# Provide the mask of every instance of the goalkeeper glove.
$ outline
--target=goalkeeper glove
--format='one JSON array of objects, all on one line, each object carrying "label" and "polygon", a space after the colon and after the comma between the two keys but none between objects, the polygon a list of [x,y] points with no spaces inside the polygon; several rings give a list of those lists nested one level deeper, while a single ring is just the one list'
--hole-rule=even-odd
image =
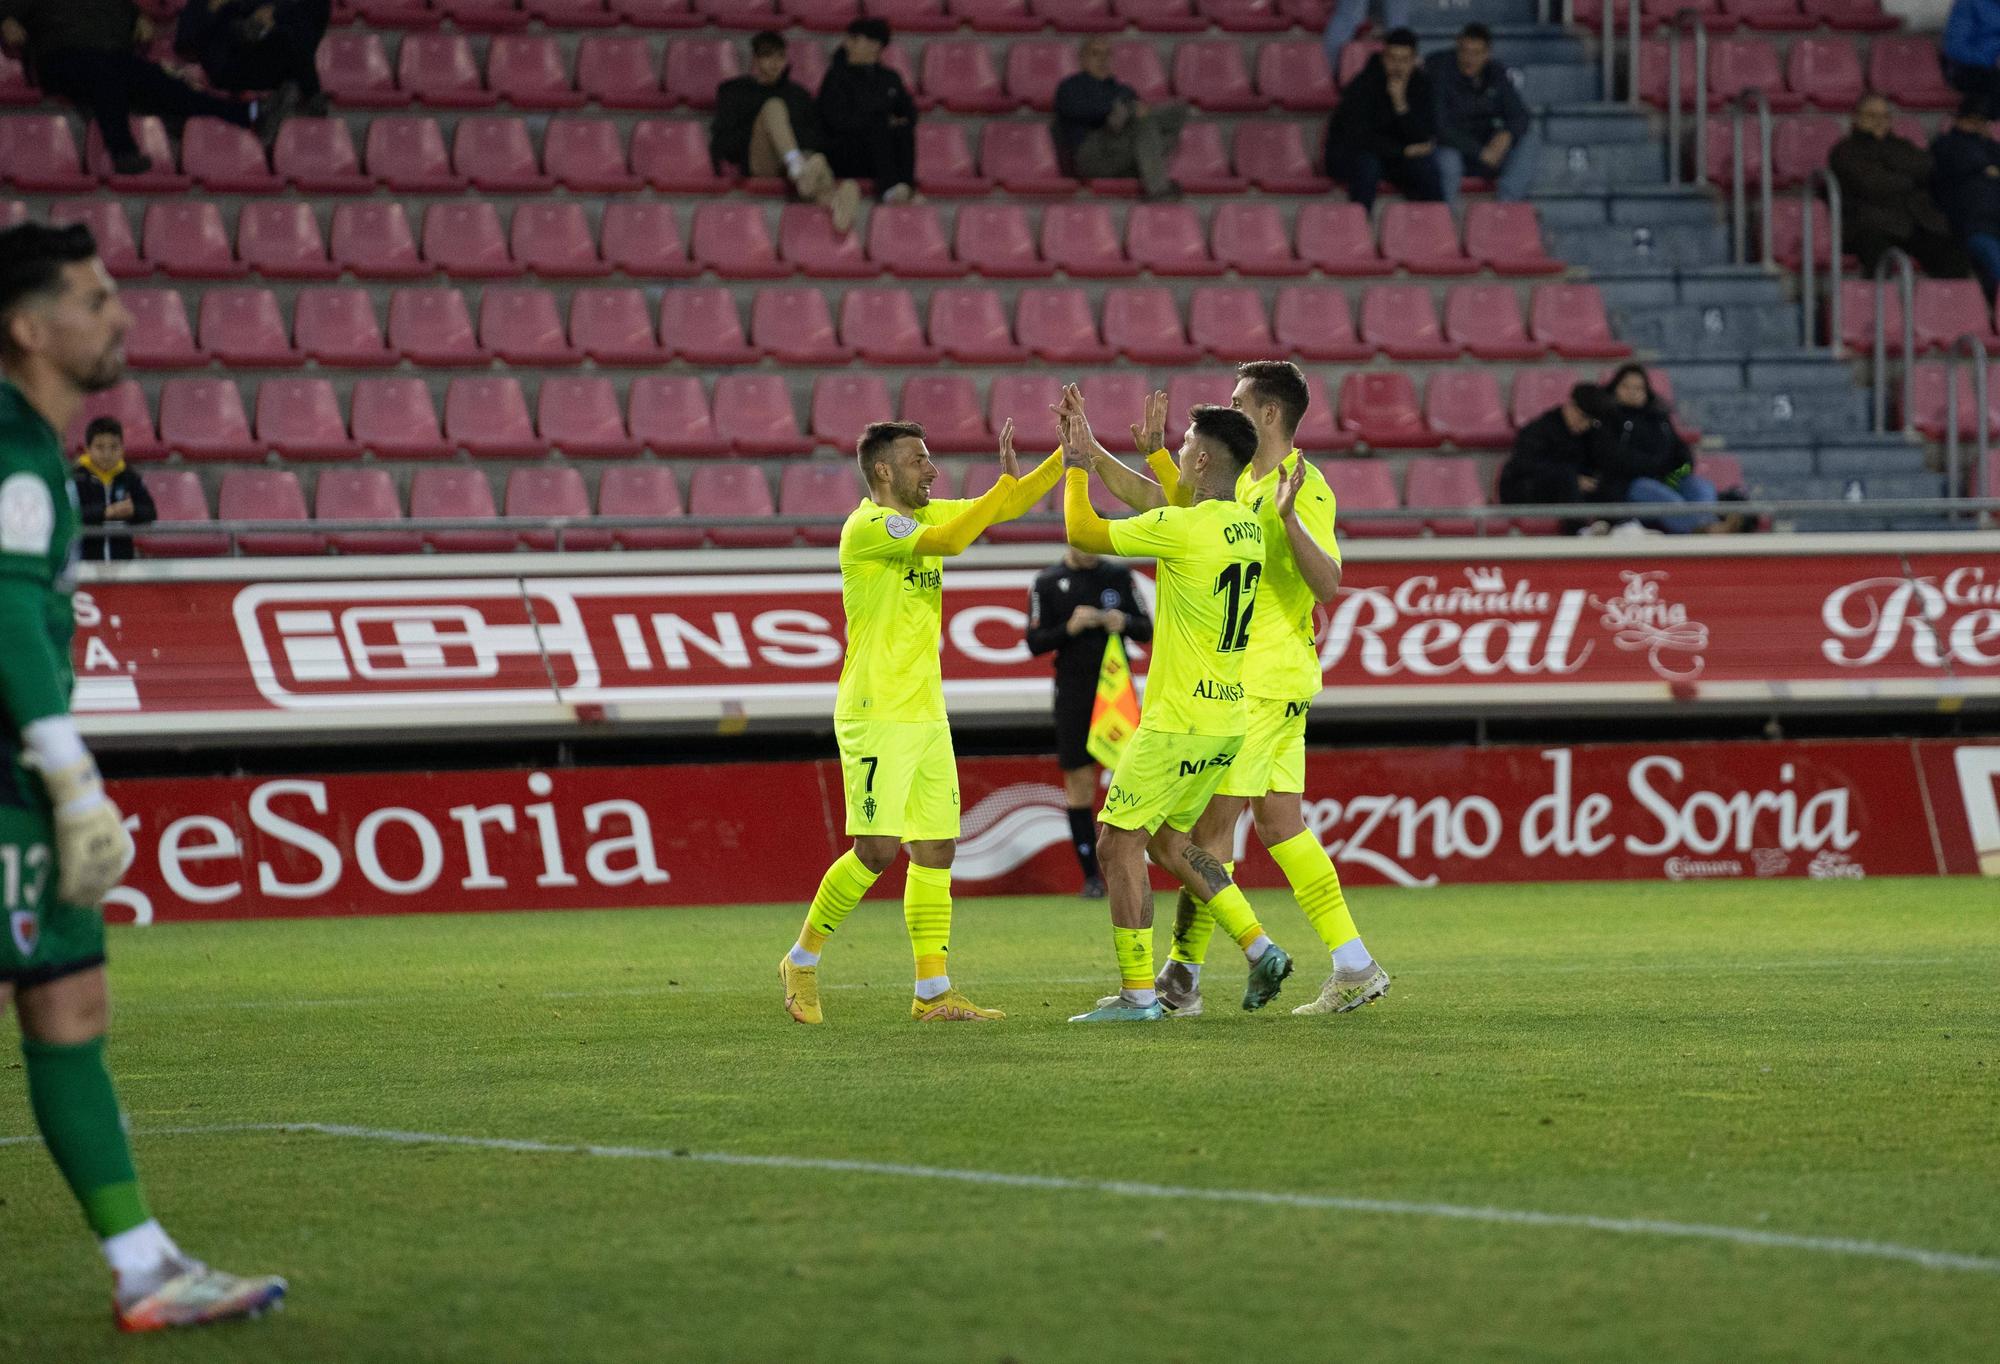
[{"label": "goalkeeper glove", "polygon": [[[106,793],[94,760],[76,737],[73,725],[64,723],[65,734],[24,733],[28,741],[27,764],[38,770],[51,799],[57,846],[58,894],[63,903],[94,908],[117,885],[136,854],[119,810]],[[28,727],[32,732],[50,724],[49,720]]]}]

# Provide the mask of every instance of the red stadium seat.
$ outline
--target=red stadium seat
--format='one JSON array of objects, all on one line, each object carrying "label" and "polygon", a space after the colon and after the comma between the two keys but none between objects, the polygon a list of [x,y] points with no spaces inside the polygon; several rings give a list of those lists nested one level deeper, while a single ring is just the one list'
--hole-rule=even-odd
[{"label": "red stadium seat", "polygon": [[[675,95],[663,89],[651,42],[642,37],[590,35],[579,39],[576,51],[576,87],[589,103],[615,109],[663,109],[677,103]],[[713,103],[715,81],[708,86],[708,100]],[[678,44],[668,49],[670,62]]]},{"label": "red stadium seat", "polygon": [[778,18],[776,0],[696,0],[696,7],[707,15],[711,23],[726,29],[753,31],[775,27]]},{"label": "red stadium seat", "polygon": [[298,349],[321,365],[333,367],[384,368],[393,366],[400,357],[387,347],[368,290],[356,287],[326,287],[301,290],[295,305],[294,332]]},{"label": "red stadium seat", "polygon": [[1168,421],[1166,433],[1169,450],[1177,450],[1187,433],[1190,409],[1197,405],[1228,406],[1235,384],[1234,376],[1212,372],[1197,374],[1176,374],[1168,382]]},{"label": "red stadium seat", "polygon": [[1042,28],[1043,18],[1032,10],[1028,0],[947,0],[948,9],[975,30],[981,32],[1030,32]]},{"label": "red stadium seat", "polygon": [[[207,523],[212,520],[198,471],[182,468],[166,468],[149,471],[145,477],[157,514],[156,528],[140,531],[137,535],[139,553],[148,558],[191,557],[226,554],[228,547],[227,539],[220,535],[161,528]],[[130,437],[132,427],[127,426],[127,454],[131,454]]]},{"label": "red stadium seat", "polygon": [[939,351],[925,339],[913,295],[903,287],[848,289],[842,297],[839,330],[842,344],[859,355],[862,360],[875,364],[934,364],[939,358]]},{"label": "red stadium seat", "polygon": [[552,119],[545,132],[544,165],[551,176],[560,184],[573,192],[592,193],[627,192],[638,188],[642,178],[630,169],[618,125],[611,118],[569,118]]},{"label": "red stadium seat", "polygon": [[315,54],[316,70],[327,96],[343,108],[380,109],[404,107],[411,102],[411,94],[398,88],[380,33],[366,29],[335,29],[325,33]]},{"label": "red stadium seat", "polygon": [[509,364],[549,366],[573,365],[581,359],[580,352],[569,344],[553,293],[537,287],[488,287],[482,294],[479,317],[479,344]]},{"label": "red stadium seat", "polygon": [[1725,13],[1753,30],[1764,31],[1797,31],[1812,28],[1815,22],[1801,12],[1797,0],[1723,0],[1722,7]]},{"label": "red stadium seat", "polygon": [[1212,358],[1229,364],[1276,354],[1280,349],[1271,328],[1260,291],[1252,287],[1221,286],[1196,289],[1190,307],[1189,336],[1193,343]]},{"label": "red stadium seat", "polygon": [[1276,204],[1260,202],[1222,204],[1214,213],[1212,231],[1213,254],[1218,263],[1243,275],[1262,277],[1296,276],[1310,272],[1311,266],[1294,255],[1284,219]]},{"label": "red stadium seat", "polygon": [[586,96],[574,88],[563,50],[554,38],[546,34],[508,34],[494,38],[488,52],[487,75],[489,86],[500,99],[517,108],[543,110],[575,108],[585,104]]},{"label": "red stadium seat", "polygon": [[433,0],[437,10],[461,28],[469,31],[494,32],[519,28],[527,24],[532,16],[513,0]]},{"label": "red stadium seat", "polygon": [[916,162],[918,187],[926,194],[948,196],[987,193],[992,182],[978,172],[964,126],[956,123],[944,124],[925,122],[918,125]]},{"label": "red stadium seat", "polygon": [[1048,127],[1040,122],[1013,122],[993,121],[984,125],[981,135],[981,170],[985,176],[1016,194],[1067,194],[1076,188],[1076,182],[1061,171]]},{"label": "red stadium seat", "polygon": [[1377,251],[1375,236],[1366,210],[1354,203],[1312,203],[1300,207],[1297,224],[1298,256],[1309,265],[1329,274],[1353,277],[1377,276],[1391,274],[1395,267]]},{"label": "red stadium seat", "polygon": [[886,19],[891,23],[895,32],[942,32],[954,30],[958,25],[958,18],[946,11],[944,0],[869,0],[867,7],[868,14]]},{"label": "red stadium seat", "polygon": [[128,459],[156,459],[168,453],[157,434],[145,393],[137,381],[127,378],[102,391],[84,396],[81,408],[65,436],[64,449],[81,449],[83,432],[88,422],[99,416],[113,416],[125,427],[125,445]]},{"label": "red stadium seat", "polygon": [[787,45],[791,79],[809,92],[816,95],[823,81],[828,63],[828,57],[824,48],[817,41],[794,38]]},{"label": "red stadium seat", "polygon": [[[418,522],[449,519],[495,520],[498,514],[486,471],[474,466],[448,465],[419,469],[411,478],[409,495],[411,520]],[[422,531],[427,544],[441,552],[480,553],[508,552],[515,548],[516,538],[511,530],[426,530]]]},{"label": "red stadium seat", "polygon": [[1900,26],[1900,19],[1884,13],[1879,0],[1802,0],[1802,8],[1807,15],[1834,29],[1859,32],[1887,32]]},{"label": "red stadium seat", "polygon": [[1517,428],[1527,425],[1547,411],[1565,401],[1580,376],[1568,366],[1543,366],[1519,369],[1515,373],[1511,396],[1510,421]]},{"label": "red stadium seat", "polygon": [[1864,83],[1857,47],[1853,40],[1843,37],[1821,38],[1806,37],[1798,40],[1792,45],[1787,62],[1787,82],[1792,92],[1821,109],[1847,111],[1863,93]]},{"label": "red stadium seat", "polygon": [[631,165],[634,173],[655,189],[665,192],[707,193],[725,190],[732,178],[718,173],[709,159],[704,125],[687,119],[651,119],[640,122],[633,131],[631,146]]},{"label": "red stadium seat", "polygon": [[868,257],[874,268],[900,278],[956,278],[967,274],[967,266],[953,258],[937,207],[929,204],[878,205],[871,213],[868,228]]},{"label": "red stadium seat", "polygon": [[1801,107],[1801,98],[1785,88],[1776,47],[1766,39],[1729,37],[1712,40],[1710,44],[1709,93],[1711,101],[1724,103],[1747,91],[1760,90],[1769,98],[1773,110],[1788,111]]},{"label": "red stadium seat", "polygon": [[1065,286],[1022,289],[1017,304],[1015,333],[1022,345],[1032,350],[1037,358],[1054,363],[1099,363],[1109,361],[1116,353],[1101,341],[1088,296],[1082,288]]},{"label": "red stadium seat", "polygon": [[662,85],[665,95],[698,110],[712,110],[720,83],[743,73],[737,42],[728,39],[676,38],[668,46],[663,66]]},{"label": "red stadium seat", "polygon": [[464,189],[466,181],[452,170],[438,122],[426,116],[388,115],[371,120],[363,152],[368,173],[391,189],[410,192],[444,192]]},{"label": "red stadium seat", "polygon": [[998,292],[990,288],[940,288],[933,292],[930,305],[928,333],[931,342],[953,361],[970,364],[1000,364],[1018,362],[1028,354],[1015,340]]},{"label": "red stadium seat", "polygon": [[[672,470],[664,464],[634,463],[607,466],[599,480],[599,514],[603,517],[651,517],[667,521],[678,521],[686,516]],[[700,532],[691,528],[670,526],[615,529],[614,538],[627,550],[660,550],[698,547],[702,540]]]},{"label": "red stadium seat", "polygon": [[315,377],[267,378],[258,388],[255,410],[256,438],[287,459],[344,459],[358,454],[358,447],[347,431],[340,403],[329,380]]},{"label": "red stadium seat", "polygon": [[273,150],[274,172],[296,189],[310,193],[364,193],[374,189],[374,178],[362,170],[358,152],[346,123],[339,118],[289,118],[280,129]]},{"label": "red stadium seat", "polygon": [[962,206],[956,217],[954,253],[958,261],[971,270],[992,278],[1045,278],[1053,273],[1054,266],[1039,257],[1025,209],[1017,203],[981,203]]},{"label": "red stadium seat", "polygon": [[903,384],[898,412],[900,419],[924,425],[926,442],[933,453],[985,452],[990,448],[991,436],[980,408],[979,394],[971,378],[962,374],[933,373],[910,376]]},{"label": "red stadium seat", "polygon": [[1438,438],[1425,424],[1410,377],[1404,372],[1360,371],[1350,373],[1342,382],[1339,400],[1339,426],[1370,446],[1392,448],[1424,448],[1438,445]]},{"label": "red stadium seat", "polygon": [[208,117],[190,119],[183,132],[182,153],[184,171],[204,188],[216,193],[273,193],[283,188],[283,180],[271,170],[262,144],[251,130]]},{"label": "red stadium seat", "polygon": [[629,428],[634,439],[657,454],[675,456],[711,456],[729,453],[730,441],[717,431],[708,399],[699,379],[689,375],[647,375],[634,379],[628,396]]},{"label": "red stadium seat", "polygon": [[526,401],[518,380],[510,376],[454,377],[447,387],[444,414],[446,439],[478,458],[531,458],[546,454],[546,447],[533,430]]},{"label": "red stadium seat", "polygon": [[[1042,113],[1053,111],[1055,87],[1064,79],[1079,70],[1077,46],[1073,39],[1027,39],[1012,43],[1007,52],[1004,87],[1016,101]],[[1026,0],[1014,0],[1025,13]]]},{"label": "red stadium seat", "polygon": [[[1773,141],[1773,173],[1779,185],[1796,185],[1810,174],[1827,166],[1831,148],[1846,136],[1847,128],[1844,120],[1831,116],[1807,116],[1783,120],[1777,124]],[[1756,162],[1753,156],[1746,156],[1746,177],[1756,169]],[[1754,147],[1754,139],[1746,139],[1746,147]],[[1716,143],[1711,132],[1711,147]],[[1728,146],[1725,134],[1724,147]]]},{"label": "red stadium seat", "polygon": [[664,346],[691,363],[707,365],[745,364],[755,361],[759,352],[747,343],[739,311],[728,289],[720,286],[693,286],[669,290],[663,295],[659,333]]},{"label": "red stadium seat", "polygon": [[1263,109],[1268,101],[1254,89],[1240,43],[1232,39],[1186,41],[1175,44],[1172,72],[1174,96],[1208,112],[1248,112]]},{"label": "red stadium seat", "polygon": [[1480,201],[1467,205],[1465,221],[1465,253],[1500,275],[1528,275],[1560,273],[1564,265],[1548,255],[1542,241],[1539,219],[1533,204],[1499,203]]},{"label": "red stadium seat", "polygon": [[11,183],[22,190],[48,192],[71,192],[95,188],[95,176],[85,173],[69,122],[62,114],[31,114],[8,117],[0,126],[7,138],[5,176]]},{"label": "red stadium seat", "polygon": [[515,193],[543,191],[554,187],[554,178],[543,173],[525,123],[517,116],[487,115],[460,118],[453,139],[453,165],[475,188],[491,193]]},{"label": "red stadium seat", "polygon": [[1164,286],[1116,287],[1105,294],[1103,330],[1106,343],[1122,355],[1138,363],[1168,365],[1192,363],[1200,359],[1203,349],[1189,341],[1172,291]]},{"label": "red stadium seat", "polygon": [[12,56],[0,52],[0,106],[31,107],[39,103],[41,98],[40,92],[28,79],[21,61]]},{"label": "red stadium seat", "polygon": [[358,379],[351,397],[351,429],[356,441],[381,458],[435,458],[452,454],[454,447],[445,441],[434,403],[424,379],[400,377]]},{"label": "red stadium seat", "polygon": [[1114,0],[1115,11],[1137,28],[1146,32],[1198,32],[1208,27],[1208,20],[1192,0]]},{"label": "red stadium seat", "polygon": [[844,233],[835,231],[829,209],[815,205],[792,203],[781,209],[778,244],[780,259],[812,278],[873,278],[881,273],[880,267],[865,255],[860,236],[852,231]]},{"label": "red stadium seat", "polygon": [[1260,49],[1256,67],[1256,88],[1266,104],[1273,104],[1290,111],[1319,112],[1331,109],[1338,99],[1322,43],[1316,39],[1270,41]]},{"label": "red stadium seat", "polygon": [[1192,206],[1184,204],[1148,203],[1134,205],[1127,214],[1125,257],[1142,269],[1161,276],[1209,276],[1222,274],[1224,267],[1210,256],[1201,217]]},{"label": "red stadium seat", "polygon": [[[370,465],[327,469],[319,474],[315,487],[314,518],[318,521],[350,520],[403,521],[404,513],[392,474],[384,467]],[[407,554],[420,553],[423,547],[423,537],[415,532],[380,531],[368,532],[330,532],[327,538],[336,552],[370,554],[395,553]]]},{"label": "red stadium seat", "polygon": [[509,252],[516,263],[531,274],[548,278],[583,278],[609,275],[612,267],[600,258],[583,205],[571,199],[522,204],[514,210],[510,230]]},{"label": "red stadium seat", "polygon": [[[1789,270],[1801,269],[1804,254],[1802,209],[1795,199],[1780,199],[1773,203],[1773,257],[1780,265]],[[1815,264],[1824,267],[1831,262],[1830,223],[1826,203],[1815,198],[1812,202]]]},{"label": "red stadium seat", "polygon": [[1592,284],[1545,284],[1536,287],[1532,298],[1529,323],[1530,335],[1567,358],[1619,358],[1631,354],[1631,347],[1617,340],[1611,333],[1601,291]]},{"label": "red stadium seat", "polygon": [[1086,405],[1094,423],[1103,425],[1110,431],[1121,430],[1141,416],[1147,394],[1155,387],[1142,372],[1120,371],[1086,374],[1080,383]]},{"label": "red stadium seat", "polygon": [[1059,32],[1070,34],[1114,32],[1125,27],[1125,20],[1114,12],[1111,0],[1034,0],[1033,8],[1037,14]]},{"label": "red stadium seat", "polygon": [[1731,453],[1703,451],[1697,454],[1695,461],[1696,470],[1702,477],[1707,478],[1721,493],[1746,489],[1746,481],[1740,458]]},{"label": "red stadium seat", "polygon": [[140,151],[151,159],[152,167],[141,175],[131,176],[116,174],[96,125],[91,125],[86,142],[85,169],[104,180],[113,190],[148,193],[178,192],[189,188],[193,182],[191,177],[177,170],[174,148],[159,116],[133,116],[129,125]]},{"label": "red stadium seat", "polygon": [[[992,527],[982,538],[995,543],[1059,542],[1063,539],[1059,489],[1043,499],[1026,517]],[[990,460],[976,460],[967,468],[960,496],[975,499],[993,487],[1000,475],[998,463]],[[1016,448],[1052,447],[1059,441],[1053,437],[1047,442],[1035,442],[1024,445],[1017,421]]]},{"label": "red stadium seat", "polygon": [[779,260],[767,224],[763,206],[755,202],[706,202],[696,207],[691,237],[691,255],[698,264],[727,279],[778,279],[794,272],[789,264]]},{"label": "red stadium seat", "polygon": [[467,37],[460,33],[429,32],[405,34],[398,49],[397,87],[420,103],[437,108],[473,108],[491,106],[496,97],[483,86],[478,60]]},{"label": "red stadium seat", "polygon": [[666,355],[655,332],[647,300],[640,288],[620,287],[579,289],[572,295],[569,314],[570,342],[599,366],[653,366],[664,362]]},{"label": "red stadium seat", "polygon": [[[1669,51],[1667,44],[1660,39],[1648,38],[1640,43],[1640,92],[1642,100],[1656,107],[1663,107],[1668,103]],[[1679,70],[1680,100],[1683,111],[1691,110],[1695,103],[1693,63],[1689,51],[1683,46]],[[1712,109],[1716,101],[1712,98],[1707,102]]]},{"label": "red stadium seat", "polygon": [[850,349],[839,342],[825,295],[815,288],[767,287],[759,290],[752,304],[750,337],[753,345],[766,355],[788,364],[845,364],[854,357]]},{"label": "red stadium seat", "polygon": [[232,252],[228,230],[218,207],[209,201],[182,200],[149,204],[144,215],[142,238],[146,260],[155,268],[177,279],[221,279],[241,277],[248,271]]},{"label": "red stadium seat", "polygon": [[[1489,504],[1477,461],[1471,458],[1434,456],[1410,461],[1406,473],[1406,504],[1412,508],[1440,508],[1485,507]],[[1425,523],[1437,535],[1472,535],[1478,532],[1479,522],[1470,517],[1428,517]],[[1405,523],[1405,533],[1414,528]]]},{"label": "red stadium seat", "polygon": [[159,424],[161,443],[190,459],[258,459],[264,457],[266,447],[252,438],[241,396],[232,380],[207,378],[178,378],[168,380],[161,390]]},{"label": "red stadium seat", "polygon": [[1004,90],[987,44],[977,39],[934,39],[924,46],[921,69],[921,87],[924,93],[955,113],[1005,113],[1014,109],[1018,101]]},{"label": "red stadium seat", "polygon": [[1220,128],[1213,123],[1200,122],[1184,126],[1179,145],[1169,166],[1169,176],[1187,192],[1201,194],[1239,194],[1249,187],[1248,179],[1233,171]]},{"label": "red stadium seat", "polygon": [[1447,296],[1444,318],[1445,338],[1483,360],[1537,359],[1546,354],[1547,346],[1527,336],[1514,286],[1506,284],[1463,284],[1452,287]]},{"label": "red stadium seat", "polygon": [[1462,347],[1444,337],[1429,288],[1423,285],[1371,285],[1361,301],[1360,332],[1363,342],[1399,360],[1430,360],[1454,358]]},{"label": "red stadium seat", "polygon": [[133,320],[124,344],[126,363],[137,369],[192,368],[207,365],[209,356],[196,344],[182,293],[173,289],[134,288],[125,290],[120,297]]},{"label": "red stadium seat", "polygon": [[[511,470],[508,476],[505,494],[505,514],[510,518],[536,518],[559,517],[585,521],[594,519],[587,489],[580,471],[572,465],[552,463]],[[523,530],[520,541],[528,548],[538,550],[589,551],[610,549],[614,536],[608,531],[572,527],[561,530]]]},{"label": "red stadium seat", "polygon": [[800,431],[787,382],[783,376],[772,374],[727,374],[717,380],[714,391],[715,428],[737,453],[779,455],[801,453],[811,448],[812,441]]},{"label": "red stadium seat", "polygon": [[892,410],[886,381],[876,374],[822,374],[815,379],[811,399],[811,434],[821,444],[843,451],[852,451],[863,428],[873,422],[887,420]]},{"label": "red stadium seat", "polygon": [[1125,277],[1137,274],[1138,267],[1124,255],[1115,221],[1107,204],[1087,202],[1053,204],[1044,210],[1041,227],[1040,248],[1041,257],[1071,275],[1081,277]]},{"label": "red stadium seat", "polygon": [[[59,225],[82,223],[91,229],[101,259],[109,273],[118,278],[140,277],[152,273],[153,265],[141,259],[139,248],[123,206],[114,197],[102,197],[60,200],[49,206],[49,221]],[[23,203],[19,221],[29,216]],[[247,205],[244,211],[264,207],[268,205]]]},{"label": "red stadium seat", "polygon": [[1112,43],[1111,70],[1114,77],[1134,89],[1142,101],[1154,104],[1166,103],[1174,98],[1167,69],[1162,62],[1156,45],[1146,40],[1120,40]]},{"label": "red stadium seat", "polygon": [[1337,285],[1288,285],[1280,290],[1274,307],[1273,330],[1280,352],[1319,362],[1345,362],[1363,360],[1373,354],[1373,347],[1362,343],[1356,335],[1345,292]]},{"label": "red stadium seat", "polygon": [[2000,345],[2000,337],[1995,336],[1991,311],[1976,281],[1968,279],[1946,280],[1919,279],[1916,284],[1912,314],[1916,344],[1919,351],[1949,349],[1961,335],[1974,334],[1991,349]]},{"label": "red stadium seat", "polygon": [[[1905,420],[1929,440],[1942,440],[1947,432],[1947,365],[1932,361],[1913,366],[1912,400]],[[1974,375],[1962,369],[1959,376],[1956,407],[1957,425],[1961,435],[1976,435],[1978,416]],[[1990,369],[1988,379],[1988,432],[2000,431],[2000,370]]]},{"label": "red stadium seat", "polygon": [[1299,125],[1289,121],[1247,122],[1239,125],[1235,143],[1236,170],[1266,192],[1278,193],[1327,194],[1333,186],[1309,157]]},{"label": "red stadium seat", "polygon": [[[764,473],[756,465],[730,462],[705,465],[693,471],[689,486],[689,512],[696,517],[776,519],[776,510]],[[791,526],[713,528],[706,532],[711,543],[719,547],[758,548],[782,547],[792,543],[796,534]]]},{"label": "red stadium seat", "polygon": [[[240,469],[227,472],[220,483],[217,506],[219,518],[224,521],[309,521],[305,500],[297,475],[288,469]],[[325,553],[325,537],[311,532],[248,532],[235,536],[236,546],[247,555],[308,555]]]},{"label": "red stadium seat", "polygon": [[237,228],[237,254],[248,269],[269,278],[294,279],[330,279],[339,275],[339,267],[328,258],[327,246],[310,203],[294,200],[247,202],[239,213]]},{"label": "red stadium seat", "polygon": [[1937,40],[1929,35],[1882,36],[1871,41],[1869,50],[1868,81],[1870,88],[1903,108],[1928,109],[1950,109],[1956,107],[1962,96],[1944,80],[1938,58]]},{"label": "red stadium seat", "polygon": [[1373,458],[1357,458],[1329,462],[1320,467],[1335,498],[1340,515],[1339,526],[1343,534],[1360,537],[1397,537],[1417,534],[1419,523],[1366,517],[1368,511],[1391,510],[1400,507],[1393,470],[1387,461]]},{"label": "red stadium seat", "polygon": [[1428,426],[1443,438],[1463,448],[1503,447],[1511,443],[1514,427],[1509,423],[1494,370],[1482,366],[1441,368],[1431,376],[1426,390],[1425,415]]},{"label": "red stadium seat", "polygon": [[302,357],[292,347],[288,329],[274,293],[265,287],[211,288],[201,296],[198,333],[201,346],[223,364],[245,368],[281,368],[296,366]]},{"label": "red stadium seat", "polygon": [[1457,228],[1448,205],[1441,203],[1391,202],[1384,207],[1380,233],[1384,257],[1414,274],[1466,274],[1478,271],[1479,263],[1468,257],[1460,245]]},{"label": "red stadium seat", "polygon": [[518,276],[523,270],[510,256],[504,229],[496,205],[483,199],[435,202],[424,210],[422,250],[426,263],[450,276],[462,279],[488,279]]},{"label": "red stadium seat", "polygon": [[689,259],[673,204],[654,201],[613,201],[603,208],[601,252],[604,261],[625,275],[642,278],[690,278],[700,273],[701,267]]},{"label": "red stadium seat", "polygon": [[620,18],[635,27],[651,29],[682,29],[704,27],[709,20],[689,0],[609,0],[609,8]]},{"label": "red stadium seat", "polygon": [[486,364],[492,357],[477,344],[473,325],[462,293],[449,287],[398,288],[391,298],[388,319],[388,344],[415,364],[460,367]]},{"label": "red stadium seat", "polygon": [[1052,411],[1061,398],[1062,381],[1050,374],[1009,374],[997,375],[990,385],[988,407],[989,437],[996,440],[1003,423],[1008,420],[1014,421],[1017,450],[1052,450],[1062,443]]},{"label": "red stadium seat", "polygon": [[1276,0],[1200,0],[1199,8],[1215,23],[1228,32],[1271,32],[1283,30],[1292,25],[1293,19]]},{"label": "red stadium seat", "polygon": [[847,460],[798,462],[786,467],[781,476],[778,509],[780,518],[796,522],[811,518],[827,519],[829,524],[799,527],[801,538],[808,545],[830,546],[839,544],[844,518],[854,510],[858,495],[858,479],[855,469]]}]

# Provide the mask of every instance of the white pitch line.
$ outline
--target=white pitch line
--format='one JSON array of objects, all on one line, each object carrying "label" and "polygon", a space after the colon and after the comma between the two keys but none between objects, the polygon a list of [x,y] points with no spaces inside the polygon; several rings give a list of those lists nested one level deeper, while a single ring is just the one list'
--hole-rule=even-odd
[{"label": "white pitch line", "polygon": [[[1710,1241],[1742,1246],[1905,1263],[1932,1270],[2000,1275],[2000,1259],[1854,1238],[1805,1235],[1720,1225],[1294,1192],[1174,1186],[1148,1183],[828,1158],[690,1151],[685,1149],[565,1143],[420,1132],[312,1122],[231,1124],[147,1129],[138,1136],[186,1136],[261,1133],[309,1134],[401,1145],[431,1145],[521,1153],[567,1155],[861,1175],[1132,1198],[1258,1205],[1317,1211],[1338,1211],[1526,1227],[1596,1231],[1627,1236]],[[38,1142],[38,1136],[0,1137],[0,1147]]]}]

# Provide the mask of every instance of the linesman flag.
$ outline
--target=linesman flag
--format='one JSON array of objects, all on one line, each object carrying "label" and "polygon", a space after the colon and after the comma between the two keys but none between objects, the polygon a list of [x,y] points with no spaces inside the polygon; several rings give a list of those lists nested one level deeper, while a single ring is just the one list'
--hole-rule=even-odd
[{"label": "linesman flag", "polygon": [[1106,641],[1087,740],[1087,749],[1094,760],[1107,769],[1114,767],[1140,722],[1140,705],[1122,636],[1113,634]]}]

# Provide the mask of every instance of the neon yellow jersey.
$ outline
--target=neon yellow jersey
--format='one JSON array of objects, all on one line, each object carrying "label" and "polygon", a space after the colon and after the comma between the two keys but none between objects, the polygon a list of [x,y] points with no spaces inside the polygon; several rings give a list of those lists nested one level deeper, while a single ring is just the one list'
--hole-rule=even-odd
[{"label": "neon yellow jersey", "polygon": [[908,517],[865,498],[844,524],[838,549],[848,641],[834,710],[834,718],[916,722],[945,720],[939,655],[941,630],[942,558],[914,553],[923,528],[948,522],[972,504],[965,500],[935,500]]},{"label": "neon yellow jersey", "polygon": [[[1289,701],[1310,700],[1322,689],[1322,676],[1314,628],[1315,597],[1302,576],[1282,522],[1275,512],[1275,489],[1303,457],[1296,449],[1265,477],[1257,478],[1253,467],[1245,466],[1236,486],[1236,499],[1257,514],[1264,530],[1265,561],[1256,597],[1256,628],[1252,631],[1243,676],[1246,694],[1264,699]],[[1321,473],[1307,461],[1305,478],[1296,498],[1295,511],[1301,524],[1337,563],[1341,558],[1335,534],[1336,499]]]},{"label": "neon yellow jersey", "polygon": [[1163,507],[1109,523],[1112,550],[1121,556],[1158,558],[1153,651],[1142,708],[1142,725],[1161,731],[1215,736],[1241,735],[1247,723],[1243,683],[1245,657],[1252,637],[1251,620],[1265,549],[1266,532],[1251,509],[1233,500],[1212,499],[1189,507]]}]

